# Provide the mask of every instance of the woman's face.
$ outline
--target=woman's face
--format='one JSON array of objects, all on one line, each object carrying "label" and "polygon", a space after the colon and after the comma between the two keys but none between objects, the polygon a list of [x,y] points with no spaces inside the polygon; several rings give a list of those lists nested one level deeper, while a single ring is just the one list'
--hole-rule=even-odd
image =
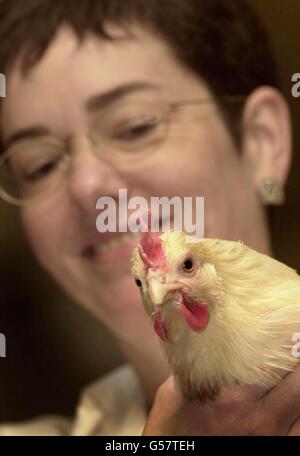
[{"label": "woman's face", "polygon": [[[117,111],[119,103],[146,99],[149,103],[210,97],[209,91],[203,82],[175,59],[169,47],[154,33],[136,30],[137,39],[114,41],[107,41],[90,36],[80,46],[71,31],[65,27],[59,33],[40,62],[24,77],[16,66],[8,76],[7,97],[3,106],[3,120],[2,129],[5,142],[20,131],[38,127],[47,130],[47,134],[62,139],[76,134],[72,152],[73,165],[65,183],[54,193],[22,208],[22,218],[29,241],[38,259],[72,297],[87,308],[123,337],[140,328],[141,337],[147,324],[137,290],[130,274],[130,250],[136,240],[118,238],[120,245],[114,245],[108,234],[100,235],[96,230],[96,200],[102,196],[109,196],[118,201],[119,188],[128,189],[128,198],[141,195],[149,201],[152,196],[205,196],[205,237],[240,239],[257,248],[267,248],[262,211],[256,197],[249,167],[242,154],[236,150],[230,135],[217,109],[210,104],[184,108],[170,123],[168,136],[157,152],[153,152],[145,159],[132,162],[130,166],[120,160],[114,164],[95,155],[84,135],[99,114],[103,119],[111,102]],[[111,94],[115,96],[106,96],[95,102],[95,96]],[[128,86],[132,88],[124,95],[125,90],[118,90]],[[106,252],[100,252],[104,244]]]}]

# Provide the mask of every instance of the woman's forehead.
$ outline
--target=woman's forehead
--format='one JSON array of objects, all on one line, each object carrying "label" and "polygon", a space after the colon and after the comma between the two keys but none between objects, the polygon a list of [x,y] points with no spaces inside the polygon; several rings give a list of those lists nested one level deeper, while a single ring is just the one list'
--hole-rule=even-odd
[{"label": "woman's forehead", "polygon": [[178,98],[178,93],[187,98],[194,96],[200,97],[206,95],[206,89],[198,77],[176,60],[167,44],[153,32],[135,29],[134,38],[122,40],[106,40],[90,35],[81,44],[70,29],[64,27],[59,32],[40,61],[32,68],[26,76],[20,71],[20,65],[16,65],[8,75],[7,82],[7,97],[3,104],[3,137],[9,136],[17,130],[35,127],[37,122],[49,124],[54,129],[72,129],[81,127],[85,120],[85,107],[90,99],[103,96],[128,86],[135,89],[148,95],[150,86],[167,99]]},{"label": "woman's forehead", "polygon": [[133,37],[120,40],[118,39],[108,40],[100,38],[94,35],[88,35],[80,42],[73,31],[64,25],[58,32],[45,53],[35,66],[31,68],[26,77],[20,70],[20,66],[16,65],[8,77],[8,82],[12,81],[22,83],[24,89],[26,85],[39,87],[55,85],[57,87],[65,83],[78,87],[87,83],[86,90],[92,90],[95,83],[103,85],[103,90],[109,90],[112,86],[127,83],[133,79],[150,79],[167,87],[172,86],[173,81],[185,85],[185,79],[193,74],[182,64],[177,61],[170,46],[156,33],[149,30],[135,29]]}]

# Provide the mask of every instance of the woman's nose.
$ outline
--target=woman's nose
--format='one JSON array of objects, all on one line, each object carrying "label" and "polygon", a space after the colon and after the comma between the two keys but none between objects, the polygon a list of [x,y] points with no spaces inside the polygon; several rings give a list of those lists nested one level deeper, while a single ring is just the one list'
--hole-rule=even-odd
[{"label": "woman's nose", "polygon": [[119,190],[122,186],[122,182],[113,166],[100,157],[93,153],[90,147],[83,145],[72,152],[72,162],[68,184],[70,195],[75,204],[79,207],[82,212],[91,212],[96,210],[96,203],[99,198],[103,196],[111,196],[117,198]]}]

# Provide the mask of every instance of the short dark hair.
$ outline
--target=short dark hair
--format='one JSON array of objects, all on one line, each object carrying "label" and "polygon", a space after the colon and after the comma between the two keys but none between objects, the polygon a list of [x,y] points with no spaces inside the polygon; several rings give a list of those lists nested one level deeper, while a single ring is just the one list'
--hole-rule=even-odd
[{"label": "short dark hair", "polygon": [[[263,85],[278,87],[277,72],[266,32],[246,0],[76,0],[0,0],[0,71],[5,72],[18,56],[22,55],[22,67],[25,72],[41,59],[59,27],[64,24],[71,26],[80,41],[90,32],[106,39],[114,39],[107,31],[106,26],[108,22],[119,25],[130,31],[130,23],[136,22],[150,26],[160,34],[172,48],[176,57],[197,74],[206,82],[212,93],[218,96],[242,94],[248,95],[256,88]],[[228,104],[219,102],[232,133],[237,140],[237,122],[241,109],[237,110]]]}]

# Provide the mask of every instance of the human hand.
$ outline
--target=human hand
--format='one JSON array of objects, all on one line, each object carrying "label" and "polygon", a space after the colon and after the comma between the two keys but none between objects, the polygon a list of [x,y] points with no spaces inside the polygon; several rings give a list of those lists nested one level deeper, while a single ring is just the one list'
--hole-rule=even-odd
[{"label": "human hand", "polygon": [[247,436],[264,435],[300,435],[300,367],[294,372],[289,374],[276,386],[269,390],[254,386],[239,386],[232,388],[224,388],[215,399],[204,402],[197,400],[187,400],[176,385],[172,376],[158,389],[155,400],[142,435],[228,435],[243,435]]}]

